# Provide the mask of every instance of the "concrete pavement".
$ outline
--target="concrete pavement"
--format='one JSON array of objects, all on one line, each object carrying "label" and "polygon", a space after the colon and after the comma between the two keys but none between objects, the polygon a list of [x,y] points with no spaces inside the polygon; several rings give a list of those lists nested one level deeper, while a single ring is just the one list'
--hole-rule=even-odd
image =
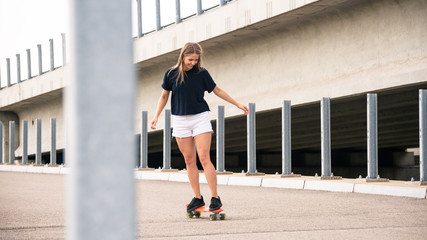
[{"label": "concrete pavement", "polygon": [[[255,187],[219,185],[219,192],[224,204],[224,208],[227,214],[227,221],[210,222],[205,214],[201,219],[186,219],[184,206],[191,198],[192,194],[188,183],[151,180],[136,180],[136,192],[137,200],[136,209],[137,239],[144,239],[345,239],[424,239],[427,235],[427,199],[373,195],[354,193],[340,193],[334,192]],[[65,202],[66,186],[66,175],[0,172],[0,239],[64,239],[66,232]],[[202,183],[202,192],[206,199],[210,199],[208,186]]]}]

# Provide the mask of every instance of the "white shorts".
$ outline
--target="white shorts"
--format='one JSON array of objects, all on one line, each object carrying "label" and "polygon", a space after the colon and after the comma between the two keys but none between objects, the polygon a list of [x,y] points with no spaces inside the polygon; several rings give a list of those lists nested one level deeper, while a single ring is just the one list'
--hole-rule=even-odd
[{"label": "white shorts", "polygon": [[186,115],[182,116],[174,115],[173,118],[173,127],[172,136],[175,137],[182,138],[189,137],[193,137],[200,134],[208,132],[213,132],[210,120],[209,110],[201,113],[193,115]]}]

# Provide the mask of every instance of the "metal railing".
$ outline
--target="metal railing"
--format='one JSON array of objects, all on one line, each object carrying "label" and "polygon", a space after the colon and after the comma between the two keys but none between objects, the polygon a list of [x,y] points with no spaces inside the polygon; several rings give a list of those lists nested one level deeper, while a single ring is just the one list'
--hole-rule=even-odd
[{"label": "metal railing", "polygon": [[[377,101],[377,94],[373,93],[368,93],[367,98],[367,172],[366,177],[367,181],[389,181],[379,177],[378,170],[378,123],[377,114],[378,110]],[[331,163],[331,157],[330,98],[321,98],[321,108],[321,179],[340,179],[341,177],[333,175]],[[284,177],[290,177],[301,176],[292,172],[291,126],[291,101],[285,100],[282,105],[282,171],[281,175]],[[427,181],[427,90],[419,90],[419,137],[420,159],[420,181],[423,182]],[[249,103],[250,112],[247,117],[247,175],[254,175],[259,174],[256,168],[256,116],[255,103]],[[224,106],[218,106],[216,141],[216,165],[218,174],[226,172],[225,167],[225,129]],[[171,110],[165,109],[165,127],[163,131],[163,171],[174,171],[171,167]],[[140,157],[139,169],[144,170],[150,170],[148,160],[148,130],[147,111],[142,111]],[[35,164],[40,166],[42,152],[41,148],[42,144],[42,124],[41,119],[36,119],[36,153]],[[9,156],[7,160],[9,164],[15,164],[15,156],[14,152],[15,146],[15,122],[9,121]],[[56,166],[56,118],[50,120],[51,133],[50,164]],[[28,125],[27,120],[22,120],[22,127],[23,135],[22,141],[23,147],[22,164],[28,164]],[[3,150],[4,142],[0,143],[0,163],[3,163]],[[0,122],[0,138],[3,142],[3,126]]]},{"label": "metal railing", "polygon": [[[367,169],[366,181],[389,181],[378,176],[378,138],[377,133],[378,125],[377,114],[378,110],[377,101],[377,94],[370,92],[367,96]],[[321,179],[341,179],[342,177],[333,175],[331,163],[331,153],[330,98],[321,98],[321,143]],[[291,101],[285,100],[282,106],[282,177],[295,177],[301,175],[292,173],[291,163],[292,159],[291,138]],[[419,120],[420,130],[419,137],[420,159],[420,182],[427,182],[427,90],[419,90]],[[247,170],[246,175],[252,175],[259,174],[256,168],[256,140],[255,103],[249,103],[250,112],[247,117]],[[224,136],[225,129],[224,120],[224,106],[218,106],[217,127],[216,138],[217,136],[216,147],[217,157],[216,161],[217,173],[225,172],[224,153],[225,155]],[[170,138],[165,137],[163,143],[168,151],[164,151],[164,168],[170,168]],[[170,136],[170,110],[166,110],[165,115],[165,127],[164,132],[165,136]],[[141,162],[140,169],[148,168],[148,151],[141,151]],[[144,119],[141,135],[141,142],[147,143],[147,134],[147,123]],[[147,111],[142,113],[146,115]]]},{"label": "metal railing", "polygon": [[168,24],[162,25],[161,20],[161,9],[160,0],[155,0],[155,10],[156,16],[155,14],[156,24],[155,29],[148,31],[144,33],[142,24],[143,22],[142,18],[143,14],[142,7],[142,0],[136,0],[137,4],[137,38],[141,38],[145,35],[155,31],[159,31],[164,28],[171,25],[180,23],[185,20],[194,16],[198,16],[212,9],[226,5],[229,1],[230,2],[235,0],[218,0],[218,5],[211,6],[204,8],[202,0],[196,0],[197,7],[195,13],[190,15],[183,18],[181,16],[181,0],[175,0],[175,22],[170,23]]},{"label": "metal railing", "polygon": [[42,45],[40,44],[37,45],[37,60],[38,72],[35,76],[32,71],[31,49],[26,49],[27,67],[27,78],[23,79],[22,73],[21,56],[20,54],[16,54],[16,79],[12,79],[12,72],[11,59],[6,57],[6,85],[4,86],[1,85],[1,73],[0,76],[0,90],[6,87],[10,87],[14,85],[41,75],[59,68],[65,65],[67,61],[66,46],[66,37],[65,33],[61,33],[62,43],[62,65],[56,66],[55,68],[55,63],[54,40],[49,38],[49,67],[48,71],[43,71],[43,62]]},{"label": "metal railing", "polygon": [[[11,59],[6,57],[6,68],[5,73],[6,81],[5,86],[2,86],[1,81],[1,71],[0,74],[0,90],[7,87],[10,87],[21,82],[43,74],[50,71],[54,71],[56,69],[66,65],[67,60],[66,39],[65,33],[61,33],[62,41],[62,65],[55,67],[55,61],[54,40],[49,38],[49,66],[48,71],[43,71],[43,64],[45,60],[43,57],[42,44],[37,44],[37,59],[38,73],[34,74],[32,70],[31,51],[30,49],[26,49],[27,67],[27,75],[25,80],[22,75],[21,55],[16,53],[16,79],[12,79],[12,70]],[[175,0],[175,10],[176,18],[174,23],[162,25],[161,20],[161,11],[160,0],[153,0],[155,3],[156,13],[155,17],[156,27],[154,30],[150,30],[146,32],[143,32],[142,24],[143,22],[142,18],[143,14],[141,3],[142,0],[136,0],[137,4],[137,30],[138,28],[137,38],[143,37],[143,36],[152,32],[159,31],[166,27],[174,24],[178,24],[185,20],[194,16],[199,16],[212,9],[226,5],[227,3],[236,0],[218,0],[218,4],[213,6],[203,7],[203,0],[197,0],[197,9],[195,13],[185,17],[181,18],[181,0]]]}]

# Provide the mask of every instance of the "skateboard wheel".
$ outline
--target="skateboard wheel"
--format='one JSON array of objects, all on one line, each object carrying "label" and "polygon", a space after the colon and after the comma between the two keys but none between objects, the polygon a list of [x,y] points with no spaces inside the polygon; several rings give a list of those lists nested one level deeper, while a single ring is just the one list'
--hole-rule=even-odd
[{"label": "skateboard wheel", "polygon": [[193,212],[187,212],[187,217],[189,218],[193,218],[194,215]]},{"label": "skateboard wheel", "polygon": [[220,220],[225,220],[226,218],[226,214],[222,213],[221,215],[220,213]]},{"label": "skateboard wheel", "polygon": [[194,216],[197,218],[200,218],[201,216],[201,212],[195,212]]},{"label": "skateboard wheel", "polygon": [[212,213],[209,217],[209,220],[212,221],[216,220],[216,216],[213,214]]}]

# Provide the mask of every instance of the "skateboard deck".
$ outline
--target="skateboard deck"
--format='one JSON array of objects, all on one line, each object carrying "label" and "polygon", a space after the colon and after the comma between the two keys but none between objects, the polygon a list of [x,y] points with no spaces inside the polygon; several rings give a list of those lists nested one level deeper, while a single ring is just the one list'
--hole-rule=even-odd
[{"label": "skateboard deck", "polygon": [[[203,206],[203,207],[196,208],[196,209],[190,212],[187,212],[187,217],[190,218],[194,218],[192,217],[199,218],[201,217],[201,212],[207,212],[211,213],[209,216],[209,220],[213,221],[216,220],[225,220],[226,218],[226,214],[221,212],[225,211],[221,208],[217,210],[211,211],[210,211],[208,207]],[[186,208],[188,205],[189,204],[186,204]]]}]

